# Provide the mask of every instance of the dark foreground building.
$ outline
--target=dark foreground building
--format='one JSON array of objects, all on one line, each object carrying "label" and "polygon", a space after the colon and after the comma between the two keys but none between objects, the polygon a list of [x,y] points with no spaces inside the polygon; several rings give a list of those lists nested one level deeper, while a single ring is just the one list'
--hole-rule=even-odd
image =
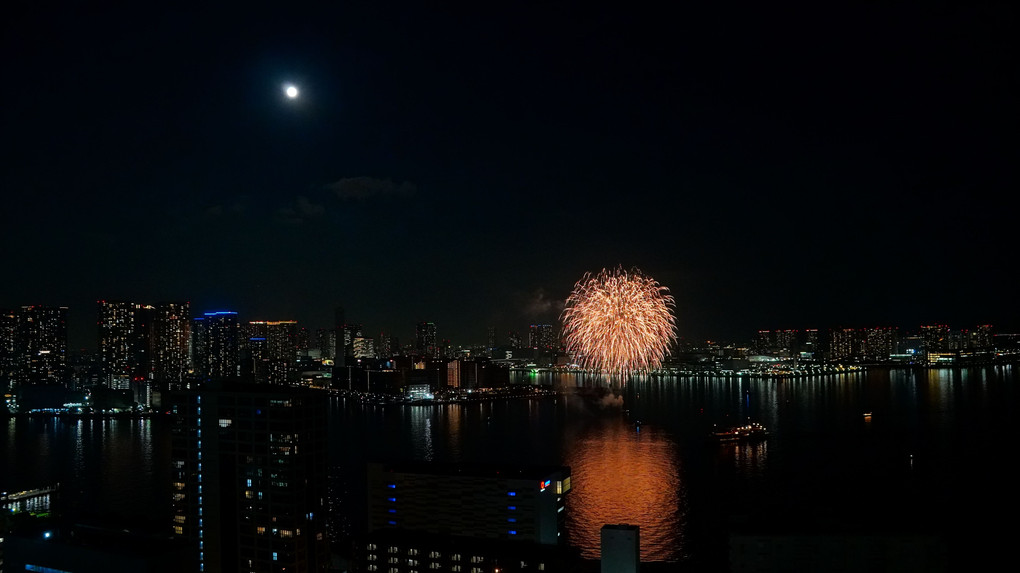
[{"label": "dark foreground building", "polygon": [[330,561],[326,534],[327,396],[324,391],[226,382],[209,382],[202,389],[175,394],[173,401],[177,419],[173,434],[173,532],[189,542],[191,550],[190,570],[211,573],[313,572],[326,570]]},{"label": "dark foreground building", "polygon": [[5,541],[6,548],[0,560],[0,571],[18,572],[31,571],[46,573],[174,573],[186,570],[187,551],[183,543],[169,538],[134,534],[125,531],[77,525],[55,528],[42,527],[8,536]]},{"label": "dark foreground building", "polygon": [[469,573],[525,571],[561,571],[575,559],[566,547],[564,523],[565,496],[571,489],[569,467],[508,468],[448,466],[422,463],[370,464],[368,470],[368,535],[360,556],[361,570],[394,573],[436,571],[448,571]]}]

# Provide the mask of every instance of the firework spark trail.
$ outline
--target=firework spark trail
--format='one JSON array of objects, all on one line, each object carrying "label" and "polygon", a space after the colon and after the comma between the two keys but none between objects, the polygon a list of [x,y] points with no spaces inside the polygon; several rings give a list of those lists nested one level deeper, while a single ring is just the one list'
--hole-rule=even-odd
[{"label": "firework spark trail", "polygon": [[673,296],[668,294],[668,289],[636,269],[628,272],[619,267],[612,271],[603,270],[596,275],[586,274],[576,283],[561,315],[564,327],[563,334],[567,351],[575,356],[583,368],[623,379],[631,373],[648,372],[660,367],[671,343],[676,340]]}]

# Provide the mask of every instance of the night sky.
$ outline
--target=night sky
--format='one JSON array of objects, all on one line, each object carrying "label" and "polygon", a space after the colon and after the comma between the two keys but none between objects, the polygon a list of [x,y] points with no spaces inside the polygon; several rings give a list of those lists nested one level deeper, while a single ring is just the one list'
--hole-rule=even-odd
[{"label": "night sky", "polygon": [[[296,319],[309,328],[329,327],[337,304],[371,336],[383,331],[411,343],[415,321],[431,320],[455,344],[483,343],[490,324],[500,333],[555,319],[570,289],[586,270],[635,265],[671,289],[677,300],[678,331],[682,337],[749,339],[758,328],[947,324],[960,329],[991,321],[1002,329],[1016,328],[1017,82],[1016,10],[1010,3],[956,6],[879,2],[842,8],[824,2],[799,5],[709,3],[702,8],[592,7],[585,3],[477,3],[468,9],[344,1],[329,9],[303,7],[167,12],[70,8],[61,11],[20,7],[2,17],[0,308],[42,303],[71,307],[71,346],[95,346],[95,300],[191,300],[195,312],[233,308],[245,319]],[[302,90],[295,101],[283,96],[287,81]]]}]

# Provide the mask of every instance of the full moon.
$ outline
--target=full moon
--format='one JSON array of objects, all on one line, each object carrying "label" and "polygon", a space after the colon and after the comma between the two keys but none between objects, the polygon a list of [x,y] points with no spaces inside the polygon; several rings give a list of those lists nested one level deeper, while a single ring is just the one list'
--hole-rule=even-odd
[{"label": "full moon", "polygon": [[295,99],[299,95],[299,91],[297,87],[293,85],[286,85],[284,91],[286,96],[291,99]]}]

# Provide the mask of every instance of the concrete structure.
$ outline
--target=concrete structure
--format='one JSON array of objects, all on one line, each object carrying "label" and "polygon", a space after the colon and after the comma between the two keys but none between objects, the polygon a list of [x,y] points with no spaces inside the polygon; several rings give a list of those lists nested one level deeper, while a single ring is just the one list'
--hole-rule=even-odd
[{"label": "concrete structure", "polygon": [[601,573],[638,573],[640,566],[640,544],[639,527],[635,525],[623,524],[607,524],[601,528]]},{"label": "concrete structure", "polygon": [[324,571],[328,565],[328,548],[325,536],[327,441],[327,395],[324,391],[222,382],[207,383],[201,389],[178,393],[172,400],[177,419],[173,432],[172,462],[173,534],[189,543],[191,560],[189,570],[205,572],[301,572]]}]

